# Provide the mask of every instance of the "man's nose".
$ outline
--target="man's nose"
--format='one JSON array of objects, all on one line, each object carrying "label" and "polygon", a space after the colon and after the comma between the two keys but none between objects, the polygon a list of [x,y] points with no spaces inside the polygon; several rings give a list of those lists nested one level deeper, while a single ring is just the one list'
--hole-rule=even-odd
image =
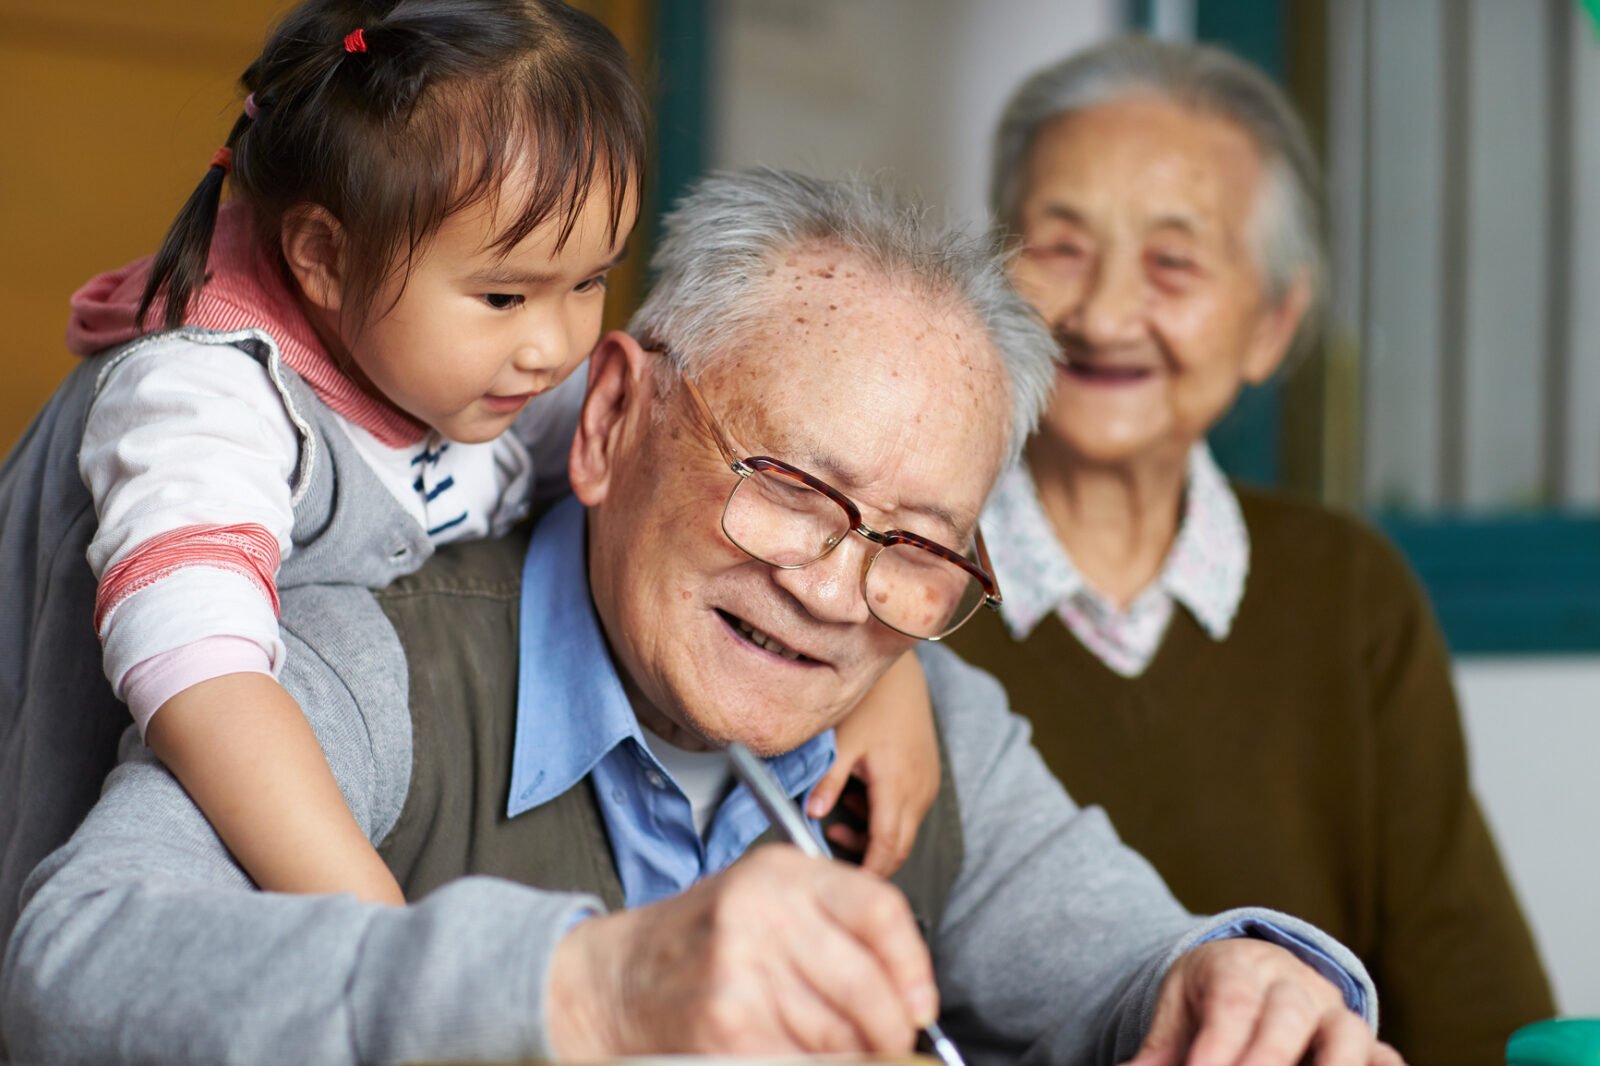
[{"label": "man's nose", "polygon": [[857,534],[849,533],[829,554],[803,567],[792,569],[773,569],[774,579],[786,591],[814,618],[825,623],[856,624],[866,622],[871,616],[862,594],[862,575],[868,553],[876,547]]},{"label": "man's nose", "polygon": [[1128,257],[1103,256],[1088,274],[1078,299],[1066,307],[1056,323],[1057,330],[1078,338],[1091,348],[1110,347],[1139,340],[1144,334],[1147,293],[1142,273],[1137,262]]}]

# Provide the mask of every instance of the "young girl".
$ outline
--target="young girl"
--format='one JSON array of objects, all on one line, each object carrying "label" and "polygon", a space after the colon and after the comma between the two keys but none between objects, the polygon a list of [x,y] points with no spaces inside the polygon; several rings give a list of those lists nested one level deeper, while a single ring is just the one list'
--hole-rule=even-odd
[{"label": "young girl", "polygon": [[[244,76],[244,111],[155,257],[93,280],[76,295],[68,345],[81,354],[104,352],[66,383],[7,466],[0,491],[30,502],[29,521],[8,520],[5,572],[27,578],[33,627],[20,684],[20,709],[7,715],[4,762],[21,797],[3,843],[7,890],[88,806],[60,741],[87,738],[105,760],[104,686],[91,684],[69,644],[44,639],[70,623],[82,584],[44,579],[85,543],[94,578],[93,616],[112,690],[257,884],[272,891],[341,892],[398,904],[402,893],[343,801],[305,716],[275,679],[286,649],[275,620],[278,589],[335,582],[379,586],[418,567],[438,544],[499,534],[524,515],[535,487],[563,486],[576,389],[544,397],[584,359],[598,335],[606,279],[636,216],[646,116],[620,46],[599,23],[552,0],[309,0],[288,16]],[[864,744],[873,749],[874,866],[899,865],[938,775],[920,676],[909,658],[856,715],[840,766],[817,791],[829,806]],[[75,433],[79,487],[53,473]],[[24,808],[58,801],[65,810],[34,820]],[[917,722],[909,764],[902,722]],[[219,209],[222,186],[231,177],[235,199]],[[47,735],[34,725],[61,708]]]}]

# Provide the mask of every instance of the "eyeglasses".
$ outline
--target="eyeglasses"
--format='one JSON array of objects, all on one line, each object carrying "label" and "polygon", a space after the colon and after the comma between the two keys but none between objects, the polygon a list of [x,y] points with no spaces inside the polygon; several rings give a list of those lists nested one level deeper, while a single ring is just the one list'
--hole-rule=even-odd
[{"label": "eyeglasses", "polygon": [[878,531],[864,524],[858,506],[840,491],[801,469],[767,456],[741,456],[694,383],[685,377],[682,383],[727,464],[738,477],[723,509],[722,530],[734,545],[754,559],[780,569],[799,569],[825,557],[854,532],[876,547],[864,559],[861,579],[863,599],[872,615],[888,627],[913,639],[936,640],[949,635],[971,618],[981,605],[997,610],[1002,601],[980,532],[974,537],[977,561],[917,534],[897,529]]}]

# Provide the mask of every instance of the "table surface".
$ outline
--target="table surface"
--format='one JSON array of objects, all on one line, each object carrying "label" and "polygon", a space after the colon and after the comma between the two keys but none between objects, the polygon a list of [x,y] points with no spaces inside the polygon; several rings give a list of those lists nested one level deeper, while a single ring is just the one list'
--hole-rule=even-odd
[{"label": "table surface", "polygon": [[[682,1055],[643,1055],[636,1058],[612,1058],[591,1061],[578,1066],[816,1066],[820,1063],[857,1064],[877,1066],[939,1066],[939,1061],[927,1055],[810,1055],[737,1056]],[[547,1066],[539,1061],[527,1060],[520,1063],[473,1064],[475,1066]],[[467,1063],[414,1063],[410,1066],[467,1066]]]}]

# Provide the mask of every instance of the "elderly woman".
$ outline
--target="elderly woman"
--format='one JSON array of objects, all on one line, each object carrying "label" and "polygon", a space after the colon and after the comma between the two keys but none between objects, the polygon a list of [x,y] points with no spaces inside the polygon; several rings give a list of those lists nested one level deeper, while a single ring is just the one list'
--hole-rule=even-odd
[{"label": "elderly woman", "polygon": [[1007,683],[1015,705],[1033,717],[1036,744],[1077,801],[1105,806],[1124,838],[1153,862],[1185,905],[1201,911],[1258,903],[1291,912],[1333,932],[1365,959],[1381,990],[1384,1036],[1415,1064],[1499,1065],[1513,1027],[1554,1012],[1547,981],[1469,784],[1447,653],[1420,588],[1394,551],[1367,527],[1324,509],[1229,484],[1204,443],[1243,385],[1267,381],[1309,327],[1322,283],[1317,171],[1302,128],[1282,95],[1262,74],[1216,49],[1125,39],[1084,53],[1030,77],[1007,107],[997,139],[993,208],[1016,244],[1014,282],[1054,329],[1062,354],[1054,402],[1024,459],[998,486],[983,523],[1005,600],[1001,614],[971,624],[951,643]]}]

